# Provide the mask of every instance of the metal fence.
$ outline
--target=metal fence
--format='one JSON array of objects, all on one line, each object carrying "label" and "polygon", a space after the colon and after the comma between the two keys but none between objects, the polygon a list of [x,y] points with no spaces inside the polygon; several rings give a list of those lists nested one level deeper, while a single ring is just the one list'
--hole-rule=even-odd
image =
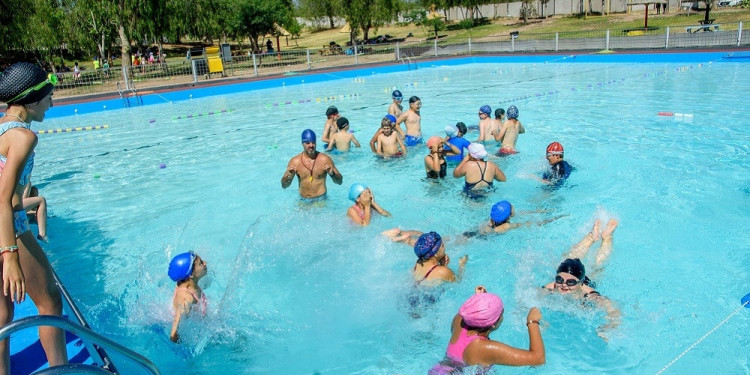
[{"label": "metal fence", "polygon": [[231,78],[247,78],[288,74],[316,69],[336,68],[364,64],[391,62],[413,65],[417,60],[434,57],[471,55],[476,54],[554,52],[618,50],[737,47],[750,45],[750,36],[743,32],[743,23],[736,24],[677,26],[654,30],[632,29],[550,33],[511,33],[506,36],[474,40],[470,38],[462,43],[450,43],[444,40],[392,43],[343,47],[333,46],[321,48],[257,54],[222,56],[223,71],[210,74],[206,59],[196,58],[179,62],[149,64],[136,66],[83,71],[76,77],[71,73],[58,73],[60,83],[56,90],[56,98],[106,93],[119,93],[126,105],[130,106],[130,98],[157,88],[194,84]]}]

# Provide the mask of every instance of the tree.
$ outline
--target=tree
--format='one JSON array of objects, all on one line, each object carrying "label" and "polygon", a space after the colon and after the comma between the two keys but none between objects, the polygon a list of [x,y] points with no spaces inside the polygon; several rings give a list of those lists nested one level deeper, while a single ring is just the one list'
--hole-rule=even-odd
[{"label": "tree", "polygon": [[274,25],[276,22],[282,26],[291,24],[293,17],[291,2],[286,0],[241,0],[235,2],[235,16],[231,23],[231,27],[237,35],[250,37],[252,48],[255,51],[260,50],[258,40],[262,36],[266,34],[272,34],[276,32]]},{"label": "tree", "polygon": [[395,19],[403,6],[399,0],[340,0],[339,5],[343,17],[349,22],[351,30],[350,38],[353,43],[359,30],[362,31],[364,40],[369,38],[369,30],[380,26]]},{"label": "tree", "polygon": [[329,24],[329,28],[332,29],[335,27],[334,22],[334,17],[336,16],[338,9],[338,3],[334,0],[300,0],[299,8],[301,15],[307,18],[321,18],[325,17],[328,18]]}]

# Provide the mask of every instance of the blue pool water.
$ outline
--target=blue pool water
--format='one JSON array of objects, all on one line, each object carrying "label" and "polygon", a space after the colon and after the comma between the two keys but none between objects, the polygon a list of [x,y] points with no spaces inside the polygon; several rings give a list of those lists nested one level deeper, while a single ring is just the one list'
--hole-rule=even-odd
[{"label": "blue pool water", "polygon": [[[343,79],[276,87],[127,109],[47,119],[36,130],[109,124],[107,129],[40,135],[33,179],[50,203],[48,256],[95,328],[152,359],[165,374],[423,374],[443,356],[450,334],[450,320],[479,283],[505,300],[505,322],[491,337],[517,347],[528,347],[525,316],[532,305],[541,308],[548,363],[542,368],[495,368],[495,373],[655,373],[737,308],[750,283],[748,227],[750,207],[748,98],[750,85],[747,63],[697,61],[640,63],[581,63],[569,58],[558,63],[422,63],[419,71],[348,72]],[[423,132],[427,137],[458,121],[476,125],[478,107],[517,105],[527,132],[518,138],[519,155],[496,161],[508,177],[487,200],[469,201],[459,193],[463,181],[450,178],[438,184],[423,181],[425,148],[411,149],[408,158],[386,162],[373,158],[366,145],[387,108],[393,86],[422,99]],[[387,241],[378,233],[392,227],[435,231],[453,238],[485,221],[492,203],[505,198],[520,211],[547,210],[530,220],[564,213],[569,215],[543,227],[522,228],[494,238],[447,243],[451,259],[470,255],[464,281],[446,287],[438,302],[413,319],[406,304],[415,257],[408,247]],[[598,280],[598,289],[617,304],[624,317],[606,343],[595,334],[603,315],[568,299],[538,295],[539,286],[550,281],[563,254],[589,230],[595,218],[620,220],[610,261]],[[327,106],[334,104],[347,119],[364,148],[332,157],[345,179],[342,187],[329,182],[328,200],[321,208],[299,204],[296,183],[282,191],[279,182],[289,159],[300,152],[299,133],[308,126],[321,134]],[[189,321],[183,328],[184,345],[176,346],[167,341],[173,285],[165,272],[170,256],[192,248],[208,261],[209,276],[203,285],[210,304],[208,319]],[[671,367],[670,373],[748,373],[748,311],[742,311]],[[348,186],[354,182],[366,183],[393,218],[376,217],[369,228],[353,227],[346,218]],[[550,141],[560,141],[576,170],[565,187],[554,192],[542,188],[528,176],[545,170],[544,149]],[[659,111],[694,115],[678,117],[656,116]],[[201,112],[201,118],[176,119]]]}]

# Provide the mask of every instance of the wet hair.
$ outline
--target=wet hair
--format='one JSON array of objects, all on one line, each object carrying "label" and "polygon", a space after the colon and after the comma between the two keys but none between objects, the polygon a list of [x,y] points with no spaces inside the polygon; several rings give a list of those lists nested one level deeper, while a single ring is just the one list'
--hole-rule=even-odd
[{"label": "wet hair", "polygon": [[456,125],[456,127],[461,134],[464,135],[467,133],[467,129],[466,125],[462,122],[458,122]]},{"label": "wet hair", "polygon": [[386,117],[384,117],[381,121],[381,127],[384,126],[386,126],[393,127],[393,123]]},{"label": "wet hair", "polygon": [[505,113],[505,110],[501,108],[497,108],[495,111],[495,117],[496,119],[500,119]]},{"label": "wet hair", "polygon": [[421,100],[420,98],[416,96],[413,96],[409,98],[409,104],[411,104],[416,103],[416,102]]},{"label": "wet hair", "polygon": [[19,95],[30,88],[46,80],[48,75],[42,68],[34,64],[25,62],[19,62],[6,69],[0,76],[0,102],[4,102],[10,105],[16,104],[21,105],[29,104],[37,102],[43,99],[53,90],[54,86],[50,83],[48,83],[38,90],[34,90],[19,98],[15,97]]}]

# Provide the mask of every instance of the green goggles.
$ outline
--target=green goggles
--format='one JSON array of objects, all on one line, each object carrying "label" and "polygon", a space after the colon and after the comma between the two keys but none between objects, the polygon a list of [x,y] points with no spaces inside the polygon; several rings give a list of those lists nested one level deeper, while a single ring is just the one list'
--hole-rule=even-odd
[{"label": "green goggles", "polygon": [[23,98],[31,92],[39,90],[44,87],[48,83],[54,86],[58,83],[58,79],[57,75],[51,73],[47,75],[47,79],[41,82],[36,85],[31,87],[9,100],[8,103],[12,103],[19,99]]}]

